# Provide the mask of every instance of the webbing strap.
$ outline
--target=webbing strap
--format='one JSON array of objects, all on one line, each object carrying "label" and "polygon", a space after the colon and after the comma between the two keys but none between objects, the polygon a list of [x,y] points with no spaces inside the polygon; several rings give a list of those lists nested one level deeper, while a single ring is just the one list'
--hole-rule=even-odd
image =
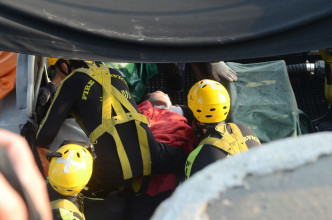
[{"label": "webbing strap", "polygon": [[130,112],[137,112],[137,111],[134,107],[129,101],[129,100],[124,97],[119,90],[117,90],[112,84],[111,86],[113,93],[112,93],[117,100],[119,100],[122,105]]},{"label": "webbing strap", "polygon": [[133,190],[136,194],[136,195],[140,195],[145,192],[148,188],[150,181],[150,179],[151,175],[146,175],[148,176],[143,176],[142,181],[142,183],[139,182],[138,179],[134,179],[131,184],[131,186]]},{"label": "webbing strap", "polygon": [[59,199],[57,200],[51,201],[51,208],[54,209],[65,209],[70,211],[74,213],[76,213],[83,219],[85,219],[85,217],[73,203],[66,199]]},{"label": "webbing strap", "polygon": [[102,124],[97,127],[90,135],[90,140],[93,144],[103,133],[107,132],[112,135],[115,141],[117,151],[120,161],[123,174],[125,180],[133,177],[130,163],[119,135],[117,131],[114,127],[117,121],[124,123],[129,120],[119,120],[111,118],[112,106],[116,107],[117,113],[121,112],[124,116],[124,111],[121,106],[118,100],[115,99],[112,94],[111,81],[111,77],[108,68],[104,67],[90,66],[91,72],[86,72],[100,84],[102,85],[103,93],[103,101],[102,120]]},{"label": "webbing strap", "polygon": [[194,162],[195,159],[202,148],[203,146],[203,144],[200,144],[195,150],[190,153],[187,159],[185,166],[185,178],[188,179],[189,179],[191,172],[192,166]]},{"label": "webbing strap", "polygon": [[102,86],[103,92],[103,106],[102,117],[102,121],[106,120],[111,117],[112,107],[112,105],[114,101],[112,94],[111,88],[110,87],[111,83],[111,79],[110,74],[108,68],[104,66],[98,67],[95,65],[90,65],[89,69],[84,68],[80,68],[75,71],[79,72],[83,72],[87,74],[95,80]]},{"label": "webbing strap", "polygon": [[112,126],[107,132],[112,135],[115,141],[116,146],[122,169],[124,180],[130,179],[133,177],[132,172],[132,171],[128,157],[126,153],[123,145],[119,135],[114,126]]},{"label": "webbing strap", "polygon": [[113,117],[106,120],[95,129],[90,135],[90,141],[93,143],[104,133],[113,127],[118,124],[121,124],[127,122],[131,120],[135,120],[139,122],[144,122],[142,123],[148,124],[149,122],[147,118],[144,115],[140,114],[124,113],[126,114],[114,116]]},{"label": "webbing strap", "polygon": [[[115,125],[124,123],[130,121],[135,120],[135,121],[143,164],[143,175],[146,176],[151,174],[151,162],[150,153],[146,131],[139,125],[142,122],[149,125],[148,119],[142,114],[138,113],[132,104],[121,93],[118,89],[111,85],[111,76],[107,67],[98,67],[92,64],[89,69],[82,68],[77,70],[87,74],[98,82],[103,87],[103,101],[102,124],[97,127],[90,135],[90,140],[93,144],[103,133],[107,132],[112,135],[115,141],[125,181],[133,177],[129,160],[119,135],[115,127]],[[112,108],[114,109],[116,116],[111,118]],[[122,104],[129,112],[130,113],[125,113]]]},{"label": "webbing strap", "polygon": [[148,141],[145,129],[144,128],[140,126],[140,121],[136,120],[135,122],[136,124],[138,135],[140,149],[143,162],[143,175],[146,176],[151,174],[151,163],[150,152],[148,144]]}]

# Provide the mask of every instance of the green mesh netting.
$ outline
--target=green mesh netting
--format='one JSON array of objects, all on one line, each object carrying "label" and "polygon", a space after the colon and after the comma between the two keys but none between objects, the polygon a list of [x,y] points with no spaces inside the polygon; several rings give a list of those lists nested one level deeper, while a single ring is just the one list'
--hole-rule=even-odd
[{"label": "green mesh netting", "polygon": [[[241,123],[246,125],[254,131],[262,143],[287,137],[296,136],[305,133],[309,133],[310,129],[310,123],[309,118],[305,116],[303,112],[298,109],[297,103],[289,79],[285,62],[281,61],[276,61],[248,64],[244,64],[229,62],[226,64],[238,73],[238,82],[224,82],[223,84],[228,88],[231,99],[231,110],[228,119],[235,123]],[[300,122],[300,116],[302,121],[304,122]]]}]

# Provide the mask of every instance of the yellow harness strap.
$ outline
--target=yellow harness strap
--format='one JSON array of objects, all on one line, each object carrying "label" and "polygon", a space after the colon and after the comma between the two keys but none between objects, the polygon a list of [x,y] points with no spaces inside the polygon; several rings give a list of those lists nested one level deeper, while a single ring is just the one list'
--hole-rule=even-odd
[{"label": "yellow harness strap", "polygon": [[[137,112],[137,111],[132,105],[122,94],[118,89],[111,85],[111,75],[108,68],[104,66],[98,67],[95,65],[90,65],[90,69],[82,68],[77,69],[76,71],[86,73],[100,84],[103,89],[103,99],[102,122],[90,135],[90,140],[93,144],[102,135],[106,132],[112,135],[115,141],[123,172],[124,180],[128,180],[133,178],[131,166],[123,145],[115,126],[115,125],[124,123],[130,121],[135,120],[143,164],[143,175],[146,176],[151,174],[151,161],[147,135],[144,129],[140,125],[141,122],[149,125],[148,119],[143,115]],[[116,116],[111,117],[112,111],[112,107],[115,112]],[[130,112],[126,114],[122,106],[123,106]]]},{"label": "yellow harness strap", "polygon": [[231,126],[232,132],[232,134],[229,133],[226,128],[226,124],[220,124],[216,126],[216,130],[221,133],[222,137],[221,139],[212,137],[209,137],[203,140],[199,145],[201,145],[208,144],[213,145],[227,152],[231,155],[233,155],[242,152],[248,151],[248,148],[246,144],[243,136],[238,126],[232,123],[227,123]]},{"label": "yellow harness strap", "polygon": [[85,219],[85,217],[80,211],[73,203],[66,199],[59,199],[57,200],[51,201],[51,208],[54,209],[64,209],[69,211],[70,212],[78,214],[82,219]]}]

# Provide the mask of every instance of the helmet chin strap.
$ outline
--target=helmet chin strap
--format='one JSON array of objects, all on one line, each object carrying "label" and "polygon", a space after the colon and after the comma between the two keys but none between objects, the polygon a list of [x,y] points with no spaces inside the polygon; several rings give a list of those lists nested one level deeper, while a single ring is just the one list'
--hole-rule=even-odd
[{"label": "helmet chin strap", "polygon": [[204,136],[204,132],[203,131],[204,126],[200,125],[196,119],[194,121],[195,126],[194,127],[194,131],[198,138],[200,139]]}]

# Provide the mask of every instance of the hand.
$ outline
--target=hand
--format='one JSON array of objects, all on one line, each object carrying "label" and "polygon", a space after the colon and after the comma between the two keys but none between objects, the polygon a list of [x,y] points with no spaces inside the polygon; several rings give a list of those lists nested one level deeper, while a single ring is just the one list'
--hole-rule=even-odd
[{"label": "hand", "polygon": [[40,88],[37,100],[37,104],[41,106],[44,106],[53,96],[56,91],[56,89],[55,85],[51,82],[45,86]]},{"label": "hand", "polygon": [[220,76],[232,82],[233,81],[237,81],[237,75],[235,71],[234,71],[229,67],[222,61],[215,63],[211,63],[212,70],[212,74],[213,76],[216,81],[220,82],[220,80],[219,76]]},{"label": "hand", "polygon": [[[48,195],[45,182],[43,179],[25,139],[19,135],[0,128],[0,147],[6,150],[9,159],[12,163],[14,169],[21,184],[26,190],[26,191],[30,196],[32,201],[43,220],[53,219]],[[22,198],[12,185],[11,186],[4,175],[0,174],[0,192],[2,193],[0,197],[0,219],[28,219],[27,208]]]}]

